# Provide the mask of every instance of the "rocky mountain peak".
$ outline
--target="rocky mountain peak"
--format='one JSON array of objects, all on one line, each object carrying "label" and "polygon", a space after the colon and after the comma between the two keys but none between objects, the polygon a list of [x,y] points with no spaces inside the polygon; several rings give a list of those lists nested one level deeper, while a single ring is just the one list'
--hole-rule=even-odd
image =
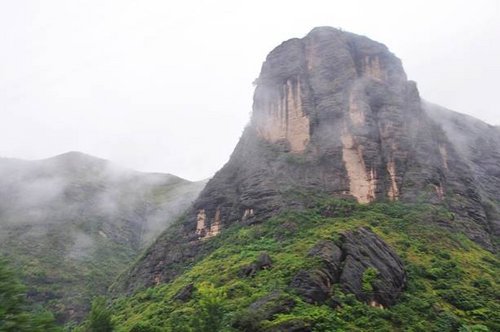
[{"label": "rocky mountain peak", "polygon": [[[267,56],[256,84],[251,122],[227,165],[215,176],[197,202],[196,207],[208,216],[218,216],[218,226],[246,219],[249,211],[253,211],[252,218],[257,220],[266,218],[273,211],[297,202],[286,199],[286,192],[295,189],[321,191],[329,195],[354,198],[360,203],[369,203],[375,200],[388,200],[423,201],[447,205],[457,212],[457,224],[466,223],[470,236],[488,246],[488,217],[482,202],[491,192],[484,194],[481,181],[469,162],[442,127],[426,113],[415,82],[408,81],[400,60],[384,45],[363,36],[328,27],[318,27],[302,38],[294,38],[282,43]],[[490,223],[496,223],[496,216]]]},{"label": "rocky mountain peak", "polygon": [[[125,287],[130,290],[145,284],[149,285],[171,280],[178,272],[169,267],[177,261],[190,262],[204,252],[206,239],[215,236],[234,223],[250,224],[262,222],[284,210],[308,208],[308,199],[314,195],[353,199],[362,204],[368,204],[374,201],[397,201],[442,205],[454,212],[453,219],[442,222],[442,226],[462,231],[471,239],[493,251],[491,236],[497,233],[500,217],[497,194],[489,185],[498,179],[500,161],[495,153],[488,163],[476,163],[482,156],[460,153],[440,121],[430,113],[422,102],[415,82],[408,81],[400,60],[383,45],[366,37],[327,27],[314,28],[305,38],[290,39],[272,50],[265,60],[256,83],[252,117],[229,161],[209,182],[186,215],[167,238],[160,238],[130,272]],[[493,146],[496,150],[500,145],[497,138],[491,138]]]},{"label": "rocky mountain peak", "polygon": [[[349,181],[349,193],[362,203],[373,201],[381,190],[377,184],[385,176],[391,180],[385,187],[385,193],[391,199],[398,199],[400,192],[399,173],[396,164],[400,162],[397,139],[402,136],[394,131],[404,129],[406,113],[418,113],[420,109],[418,92],[413,82],[408,82],[400,60],[387,50],[386,46],[364,37],[331,28],[323,27],[312,30],[305,38],[286,41],[271,52],[262,67],[255,92],[252,123],[259,137],[273,144],[282,144],[285,150],[294,153],[316,152],[322,156],[341,151]],[[366,146],[366,140],[385,140],[378,146]],[[375,156],[378,152],[382,152],[384,161]]]}]

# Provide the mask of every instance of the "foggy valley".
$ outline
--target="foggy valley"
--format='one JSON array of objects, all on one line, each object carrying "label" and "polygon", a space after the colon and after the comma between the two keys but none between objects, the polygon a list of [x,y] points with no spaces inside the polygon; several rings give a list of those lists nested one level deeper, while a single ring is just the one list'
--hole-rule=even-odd
[{"label": "foggy valley", "polygon": [[51,303],[48,307],[58,313],[59,322],[79,321],[89,308],[88,298],[103,293],[112,281],[144,248],[188,207],[203,187],[205,182],[190,182],[169,174],[142,173],[119,167],[107,161],[77,152],[70,152],[49,159],[34,161],[0,159],[0,223],[2,231],[0,235],[0,251],[23,272],[30,285],[30,298],[39,303]]}]

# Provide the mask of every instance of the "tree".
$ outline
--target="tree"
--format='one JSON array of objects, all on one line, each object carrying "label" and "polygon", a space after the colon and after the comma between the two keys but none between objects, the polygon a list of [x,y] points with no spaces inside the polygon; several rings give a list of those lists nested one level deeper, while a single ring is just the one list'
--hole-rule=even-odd
[{"label": "tree", "polygon": [[16,277],[13,271],[9,268],[4,260],[0,260],[0,331],[15,331],[25,329],[29,320],[28,314],[24,311],[25,299],[25,288]]},{"label": "tree", "polygon": [[198,303],[194,317],[193,324],[194,330],[198,332],[207,332],[222,331],[223,323],[224,312],[223,303],[225,295],[222,291],[217,289],[211,283],[202,283],[197,287],[198,299]]},{"label": "tree", "polygon": [[55,325],[53,315],[49,312],[45,310],[34,312],[27,302],[26,298],[26,288],[19,280],[13,270],[9,268],[5,260],[0,258],[0,331],[5,332],[22,332],[26,331],[35,332],[43,332],[58,331],[62,330]]},{"label": "tree", "polygon": [[113,324],[111,320],[111,311],[107,306],[105,297],[101,296],[94,298],[89,316],[88,327],[88,332],[109,332],[113,331]]}]

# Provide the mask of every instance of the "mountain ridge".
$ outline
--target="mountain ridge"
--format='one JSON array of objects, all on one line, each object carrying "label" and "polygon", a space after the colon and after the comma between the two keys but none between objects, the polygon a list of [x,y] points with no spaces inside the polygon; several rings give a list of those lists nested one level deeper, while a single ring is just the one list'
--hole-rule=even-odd
[{"label": "mountain ridge", "polygon": [[103,294],[117,274],[127,267],[154,238],[160,232],[189,206],[204,185],[204,182],[191,182],[169,174],[139,172],[121,167],[106,160],[78,152],[71,152],[44,159],[32,161],[0,158],[0,254],[5,255],[20,272],[29,287],[29,300],[37,304],[44,304],[55,313],[58,322],[79,321],[85,316],[93,296]]}]

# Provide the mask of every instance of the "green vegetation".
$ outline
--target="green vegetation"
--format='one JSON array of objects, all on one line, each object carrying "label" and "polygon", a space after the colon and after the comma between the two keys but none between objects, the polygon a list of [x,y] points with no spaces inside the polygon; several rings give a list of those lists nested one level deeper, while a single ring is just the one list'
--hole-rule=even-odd
[{"label": "green vegetation", "polygon": [[192,331],[207,332],[218,331],[223,328],[222,324],[224,316],[224,303],[225,295],[221,289],[216,289],[211,283],[201,283],[198,288],[197,301],[192,315],[190,315],[188,320],[181,323],[173,323],[172,330],[179,331]]},{"label": "green vegetation", "polygon": [[375,280],[377,276],[378,272],[375,268],[369,267],[364,271],[362,281],[362,288],[364,292],[372,292],[373,290],[373,286],[372,284]]},{"label": "green vegetation", "polygon": [[[31,295],[30,301],[44,306],[56,314],[57,321],[61,323],[70,320],[79,320],[85,311],[90,310],[90,300],[94,297],[105,293],[107,288],[113,280],[136,256],[137,252],[125,243],[117,243],[99,235],[97,229],[94,235],[88,235],[92,240],[92,247],[90,251],[81,250],[78,257],[71,255],[74,245],[70,237],[79,226],[71,223],[67,223],[56,227],[47,227],[45,238],[32,238],[22,234],[22,228],[19,233],[9,230],[11,236],[0,245],[0,250],[7,254],[15,263],[14,267],[18,270]],[[94,222],[87,222],[87,227],[98,227]]]},{"label": "green vegetation", "polygon": [[8,169],[10,173],[0,179],[0,254],[11,260],[13,268],[19,271],[21,280],[28,288],[30,302],[42,305],[53,312],[58,323],[77,324],[89,313],[92,297],[104,294],[117,275],[135,260],[140,253],[166,225],[185,209],[201,189],[203,184],[191,183],[171,175],[142,173],[118,168],[103,160],[77,153],[70,153],[38,162],[20,162],[0,160],[0,169]]},{"label": "green vegetation", "polygon": [[34,308],[28,305],[26,298],[26,288],[21,283],[14,272],[9,268],[4,260],[0,258],[0,331],[5,332],[21,332],[25,331],[34,332],[55,332],[61,330],[54,324],[54,319],[51,313],[40,308]]},{"label": "green vegetation", "polygon": [[111,313],[106,304],[106,299],[103,297],[98,297],[93,300],[90,315],[89,314],[88,330],[92,332],[109,332],[113,331],[113,324],[111,321]]},{"label": "green vegetation", "polygon": [[[214,249],[208,256],[203,257],[170,283],[143,290],[132,296],[115,300],[112,309],[112,319],[118,331],[277,331],[284,326],[309,326],[315,331],[500,331],[499,277],[500,265],[497,257],[474,243],[461,234],[436,226],[440,220],[452,220],[453,215],[441,207],[430,205],[411,205],[399,203],[382,203],[359,205],[351,201],[320,198],[310,204],[307,210],[286,212],[261,224],[251,226],[233,225],[216,237],[209,240]],[[313,268],[317,263],[306,254],[321,239],[338,241],[340,233],[363,226],[369,227],[395,249],[405,263],[408,275],[408,286],[396,305],[385,309],[374,308],[355,299],[354,295],[343,293],[337,285],[333,285],[334,299],[341,305],[335,309],[326,305],[307,304],[289,288],[290,280],[299,270]],[[252,277],[240,277],[241,268],[255,261],[262,252],[267,252],[273,260],[273,267],[258,272]],[[378,272],[374,269],[366,269],[363,278],[363,288],[370,290]],[[176,299],[176,294],[192,282],[195,290],[186,301]],[[288,309],[273,313],[272,307],[285,307],[284,303],[293,303]],[[257,308],[255,302],[269,296],[273,299]]]}]

